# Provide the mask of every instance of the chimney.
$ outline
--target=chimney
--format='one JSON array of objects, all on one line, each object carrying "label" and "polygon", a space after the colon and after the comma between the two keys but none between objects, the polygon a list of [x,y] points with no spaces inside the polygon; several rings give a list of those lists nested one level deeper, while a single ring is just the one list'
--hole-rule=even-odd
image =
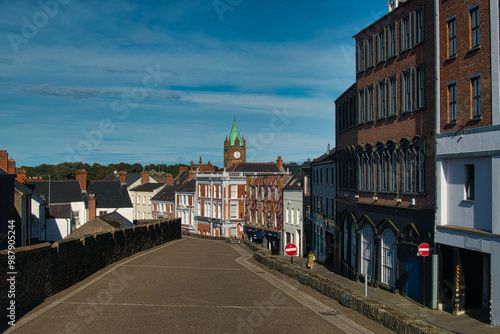
[{"label": "chimney", "polygon": [[88,220],[90,220],[96,217],[96,201],[94,195],[95,194],[89,194],[88,200],[88,204],[89,216]]},{"label": "chimney", "polygon": [[8,154],[6,150],[0,150],[0,168],[1,168],[7,172],[8,170]]},{"label": "chimney", "polygon": [[126,178],[127,172],[122,170],[118,173],[120,181],[121,184],[124,185],[126,184]]},{"label": "chimney", "polygon": [[168,172],[165,176],[165,184],[169,185],[173,185],[173,175],[169,173]]},{"label": "chimney", "polygon": [[75,179],[78,181],[79,181],[81,188],[82,192],[86,192],[87,188],[87,172],[84,170],[86,169],[80,169],[76,171]]},{"label": "chimney", "polygon": [[15,159],[9,159],[7,163],[7,173],[10,174],[15,174],[15,170],[16,170],[15,166],[16,164],[14,160]]},{"label": "chimney", "polygon": [[278,156],[278,158],[276,162],[277,166],[280,170],[283,168],[283,161],[281,156]]},{"label": "chimney", "polygon": [[149,172],[147,171],[143,171],[141,174],[141,184],[148,183],[149,183]]},{"label": "chimney", "polygon": [[17,180],[21,183],[25,184],[26,182],[26,170],[24,169],[20,169],[16,168],[15,171],[15,172],[17,175],[16,180]]}]

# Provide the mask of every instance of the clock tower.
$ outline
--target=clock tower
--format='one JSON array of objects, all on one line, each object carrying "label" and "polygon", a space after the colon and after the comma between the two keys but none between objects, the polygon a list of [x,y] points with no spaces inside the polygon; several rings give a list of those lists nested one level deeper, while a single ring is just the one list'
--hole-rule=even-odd
[{"label": "clock tower", "polygon": [[224,143],[224,168],[229,168],[235,164],[240,163],[246,162],[246,142],[244,138],[240,134],[236,122],[235,118],[231,130],[229,137],[226,136]]}]

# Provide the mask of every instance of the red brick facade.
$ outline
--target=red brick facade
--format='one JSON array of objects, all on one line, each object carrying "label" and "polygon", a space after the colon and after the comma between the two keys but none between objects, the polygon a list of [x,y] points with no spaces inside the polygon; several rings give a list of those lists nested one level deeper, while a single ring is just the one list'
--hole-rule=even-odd
[{"label": "red brick facade", "polygon": [[[434,15],[433,0],[413,0],[401,5],[356,35],[357,65],[356,84],[349,88],[336,102],[337,122],[337,148],[339,159],[338,185],[347,199],[355,199],[361,202],[421,208],[432,208],[434,201],[434,95]],[[385,166],[380,167],[381,157],[389,154],[395,154],[384,162]],[[365,167],[361,168],[359,164],[359,156],[366,156]]]},{"label": "red brick facade", "polygon": [[[440,96],[441,107],[440,128],[442,132],[457,131],[468,128],[487,126],[492,124],[491,91],[492,86],[491,79],[491,59],[490,12],[489,1],[463,0],[461,1],[440,1],[440,16],[439,21],[440,33],[440,65],[441,73]],[[480,116],[475,116],[473,112],[473,85],[470,81],[475,78],[480,78]],[[473,27],[474,20],[473,15],[476,9],[479,14],[479,45],[474,46]],[[450,109],[451,96],[449,88],[454,85],[456,90],[456,117],[451,116]],[[450,52],[450,46],[453,42],[456,46]]]}]

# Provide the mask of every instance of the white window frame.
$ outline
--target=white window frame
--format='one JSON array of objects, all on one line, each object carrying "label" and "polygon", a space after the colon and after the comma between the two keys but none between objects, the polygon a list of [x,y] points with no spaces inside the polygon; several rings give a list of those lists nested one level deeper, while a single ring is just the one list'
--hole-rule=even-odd
[{"label": "white window frame", "polygon": [[392,230],[386,229],[382,236],[382,254],[381,269],[382,283],[386,284],[393,288],[397,287],[396,286],[397,270],[397,253],[396,238]]}]

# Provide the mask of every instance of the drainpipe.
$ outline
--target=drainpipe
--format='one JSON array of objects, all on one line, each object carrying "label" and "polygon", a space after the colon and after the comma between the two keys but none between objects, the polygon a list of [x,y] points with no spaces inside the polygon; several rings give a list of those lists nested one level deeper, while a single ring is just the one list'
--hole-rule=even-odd
[{"label": "drainpipe", "polygon": [[436,227],[440,220],[438,216],[439,212],[438,207],[440,196],[439,190],[441,186],[440,181],[440,165],[437,159],[437,137],[440,132],[440,57],[439,14],[439,0],[434,0],[434,44],[435,42],[434,51],[435,81],[434,87],[435,91],[434,94],[435,116],[434,147],[435,187],[434,214],[434,224],[433,239],[434,251],[431,256],[431,280],[432,284],[431,289],[431,298],[430,309],[437,309],[438,299],[438,254],[436,254],[437,244],[436,231]]}]

